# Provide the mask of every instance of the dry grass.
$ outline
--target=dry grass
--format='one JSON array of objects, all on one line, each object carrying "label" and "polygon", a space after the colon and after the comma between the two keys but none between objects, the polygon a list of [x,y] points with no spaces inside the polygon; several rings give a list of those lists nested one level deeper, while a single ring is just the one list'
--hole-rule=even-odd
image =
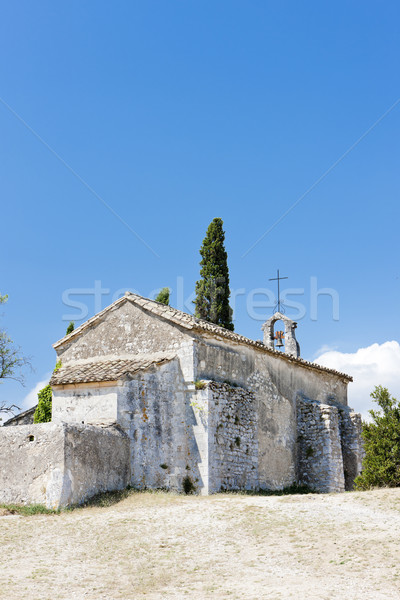
[{"label": "dry grass", "polygon": [[10,600],[28,598],[33,600],[82,599],[90,600],[199,598],[258,599],[334,599],[359,600],[400,599],[399,535],[400,531],[400,489],[335,495],[314,495],[271,497],[230,495],[226,494],[208,497],[182,496],[163,493],[135,493],[108,507],[92,506],[55,515],[20,516],[7,514],[0,517],[1,568],[0,573],[0,598]]}]

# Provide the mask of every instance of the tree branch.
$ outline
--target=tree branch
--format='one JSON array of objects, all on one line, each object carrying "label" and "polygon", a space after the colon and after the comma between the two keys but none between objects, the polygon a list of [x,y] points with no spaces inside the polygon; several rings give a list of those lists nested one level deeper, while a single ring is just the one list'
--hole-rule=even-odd
[{"label": "tree branch", "polygon": [[14,404],[8,406],[5,402],[1,402],[0,405],[0,413],[10,413],[14,415],[16,411],[20,411],[20,407]]}]

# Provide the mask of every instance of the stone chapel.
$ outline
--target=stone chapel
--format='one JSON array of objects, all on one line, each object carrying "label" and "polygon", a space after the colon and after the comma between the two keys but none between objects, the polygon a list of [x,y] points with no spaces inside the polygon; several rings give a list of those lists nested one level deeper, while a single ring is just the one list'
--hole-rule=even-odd
[{"label": "stone chapel", "polygon": [[[361,470],[361,418],[347,406],[347,387],[352,377],[301,359],[295,332],[296,324],[278,311],[263,326],[264,342],[253,340],[155,301],[129,292],[53,345],[61,366],[51,377],[52,397],[52,422],[38,425],[29,424],[0,428],[0,502],[38,502],[57,507],[79,503],[99,492],[124,488],[128,485],[138,488],[159,488],[205,494],[228,490],[276,490],[297,483],[321,492],[341,492],[352,488],[354,478]],[[284,322],[285,332],[275,332],[277,320]],[[285,352],[278,351],[283,338],[285,342]]]}]

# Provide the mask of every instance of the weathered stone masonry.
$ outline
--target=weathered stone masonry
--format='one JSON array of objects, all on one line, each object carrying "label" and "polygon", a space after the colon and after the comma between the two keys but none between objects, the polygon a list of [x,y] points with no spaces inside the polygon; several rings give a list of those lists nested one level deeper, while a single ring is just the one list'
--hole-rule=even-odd
[{"label": "weathered stone masonry", "polygon": [[353,412],[349,408],[331,401],[325,404],[299,396],[297,400],[298,434],[298,481],[322,492],[340,492],[352,489],[355,476],[360,472],[362,455],[361,438],[361,416]]},{"label": "weathered stone masonry", "polygon": [[[274,315],[265,326],[267,344],[254,341],[156,302],[128,293],[54,345],[62,367],[52,376],[53,399],[52,424],[0,428],[0,501],[44,502],[49,506],[60,506],[78,502],[99,491],[121,488],[129,483],[140,488],[191,489],[201,494],[240,489],[279,489],[298,481],[323,492],[348,490],[361,467],[360,417],[347,408],[347,384],[352,379],[344,374],[312,364],[298,357],[299,347],[294,336],[295,325],[285,317],[287,354],[273,350],[273,324],[280,315]],[[34,442],[26,441],[34,435]]]},{"label": "weathered stone masonry", "polygon": [[340,437],[338,411],[334,407],[314,401],[303,399],[298,399],[298,475],[299,483],[305,484],[322,492],[329,492],[333,491],[340,492],[345,490]]},{"label": "weathered stone masonry", "polygon": [[191,405],[196,416],[197,424],[195,434],[197,445],[201,458],[203,480],[207,481],[207,494],[223,490],[258,489],[258,452],[256,399],[253,392],[237,387],[233,387],[229,384],[209,381],[203,381],[204,389],[196,390]]}]

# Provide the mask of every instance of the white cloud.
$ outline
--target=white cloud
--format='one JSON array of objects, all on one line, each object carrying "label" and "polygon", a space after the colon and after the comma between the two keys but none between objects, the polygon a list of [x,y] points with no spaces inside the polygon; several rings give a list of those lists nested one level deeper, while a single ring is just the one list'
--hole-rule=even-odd
[{"label": "white cloud", "polygon": [[367,419],[369,409],[378,407],[369,396],[377,384],[388,388],[390,393],[400,400],[400,344],[396,341],[389,341],[381,344],[376,343],[364,348],[360,348],[354,353],[343,353],[331,350],[324,352],[314,361],[319,364],[351,375],[355,380],[349,384],[348,393],[348,404]]},{"label": "white cloud", "polygon": [[20,407],[22,412],[26,410],[37,404],[38,400],[37,395],[39,391],[45,387],[48,383],[51,376],[51,372],[46,375],[44,379],[38,382],[27,394],[24,398]]},{"label": "white cloud", "polygon": [[312,360],[315,360],[320,356],[323,354],[330,352],[336,351],[338,348],[338,346],[337,345],[333,345],[323,344],[314,354],[314,359]]}]

